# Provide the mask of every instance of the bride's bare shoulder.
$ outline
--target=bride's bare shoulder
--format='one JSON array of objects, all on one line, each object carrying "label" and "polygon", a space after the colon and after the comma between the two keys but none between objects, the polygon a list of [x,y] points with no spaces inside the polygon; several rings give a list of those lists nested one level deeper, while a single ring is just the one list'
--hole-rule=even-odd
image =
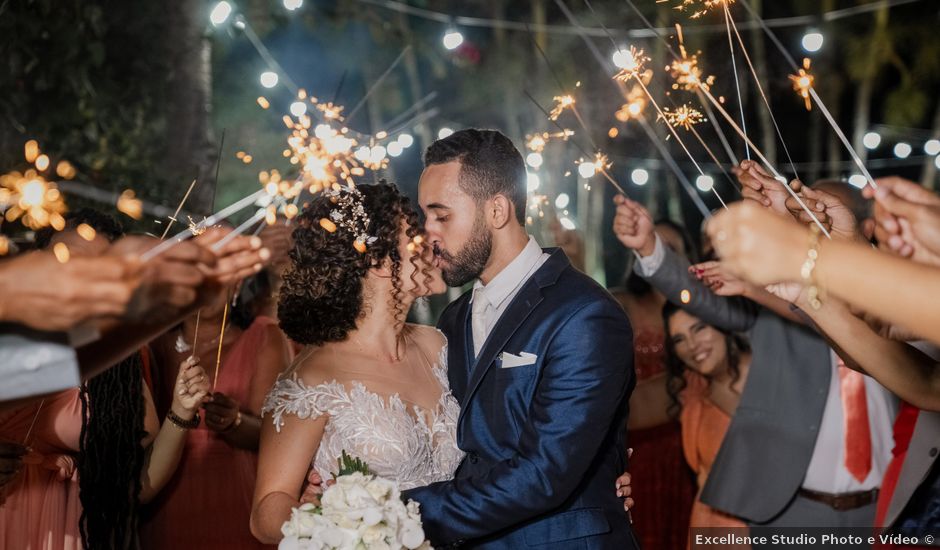
[{"label": "bride's bare shoulder", "polygon": [[436,328],[432,326],[408,323],[406,328],[415,340],[424,348],[430,350],[438,350],[444,346],[447,341],[443,333]]},{"label": "bride's bare shoulder", "polygon": [[309,346],[303,349],[296,357],[286,373],[299,380],[308,386],[318,385],[336,380],[339,374],[339,368],[336,352],[329,343],[323,346]]}]

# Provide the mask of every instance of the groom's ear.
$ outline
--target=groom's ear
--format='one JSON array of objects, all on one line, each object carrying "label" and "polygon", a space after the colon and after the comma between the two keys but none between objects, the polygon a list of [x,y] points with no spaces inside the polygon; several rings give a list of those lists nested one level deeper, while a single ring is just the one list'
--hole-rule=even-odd
[{"label": "groom's ear", "polygon": [[514,219],[514,209],[511,200],[505,195],[501,194],[497,194],[488,201],[486,206],[487,210],[487,217],[491,225],[495,229],[501,229]]}]

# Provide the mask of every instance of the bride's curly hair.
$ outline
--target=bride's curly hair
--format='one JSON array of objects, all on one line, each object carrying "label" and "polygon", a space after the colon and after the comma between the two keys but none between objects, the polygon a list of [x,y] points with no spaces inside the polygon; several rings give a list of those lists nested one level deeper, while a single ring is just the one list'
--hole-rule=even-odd
[{"label": "bride's curly hair", "polygon": [[[391,279],[394,290],[391,299],[399,328],[404,325],[407,313],[403,303],[405,294],[402,289],[401,272],[402,259],[398,249],[403,222],[407,222],[407,237],[412,238],[422,233],[417,214],[406,196],[394,185],[382,180],[379,184],[357,186],[370,221],[366,233],[377,238],[362,254],[353,247],[355,236],[340,224],[332,234],[320,226],[320,219],[330,218],[330,213],[336,206],[329,196],[318,194],[297,218],[298,227],[293,231],[293,245],[289,255],[292,261],[285,273],[278,301],[278,315],[280,327],[287,336],[300,344],[317,345],[344,340],[349,332],[354,329],[364,310],[363,280],[369,269],[381,265],[387,258],[391,264]],[[418,253],[408,259],[416,267],[410,279],[417,284],[416,275],[424,275],[427,282],[427,271],[419,265]]]}]

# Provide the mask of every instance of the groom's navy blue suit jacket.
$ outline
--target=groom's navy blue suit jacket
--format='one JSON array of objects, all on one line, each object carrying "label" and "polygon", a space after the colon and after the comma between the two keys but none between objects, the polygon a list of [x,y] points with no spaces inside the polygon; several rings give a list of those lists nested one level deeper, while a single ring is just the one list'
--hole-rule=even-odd
[{"label": "groom's navy blue suit jacket", "polygon": [[[550,258],[526,282],[496,324],[475,361],[473,355],[470,292],[448,306],[437,325],[449,339],[448,360],[450,388],[462,407],[456,434],[459,447],[467,453],[453,480],[407,491],[405,496],[420,502],[425,532],[435,546],[463,545],[489,549],[549,548],[556,549],[631,549],[637,547],[614,482],[626,468],[624,429],[629,395],[634,386],[632,330],[624,312],[606,290],[572,267],[562,251],[550,248]],[[503,368],[501,353],[537,355],[533,364]]]}]

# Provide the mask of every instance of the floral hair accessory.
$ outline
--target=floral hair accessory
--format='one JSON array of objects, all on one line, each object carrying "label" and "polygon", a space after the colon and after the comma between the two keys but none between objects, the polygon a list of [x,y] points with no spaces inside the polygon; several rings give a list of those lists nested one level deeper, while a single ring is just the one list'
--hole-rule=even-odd
[{"label": "floral hair accessory", "polygon": [[335,233],[340,226],[354,236],[353,246],[359,253],[365,253],[368,245],[373,243],[378,239],[368,234],[368,230],[371,220],[363,205],[363,196],[359,190],[354,187],[341,187],[337,189],[327,189],[322,192],[337,206],[330,211],[329,218],[322,218],[319,223],[322,228],[331,233]]}]

